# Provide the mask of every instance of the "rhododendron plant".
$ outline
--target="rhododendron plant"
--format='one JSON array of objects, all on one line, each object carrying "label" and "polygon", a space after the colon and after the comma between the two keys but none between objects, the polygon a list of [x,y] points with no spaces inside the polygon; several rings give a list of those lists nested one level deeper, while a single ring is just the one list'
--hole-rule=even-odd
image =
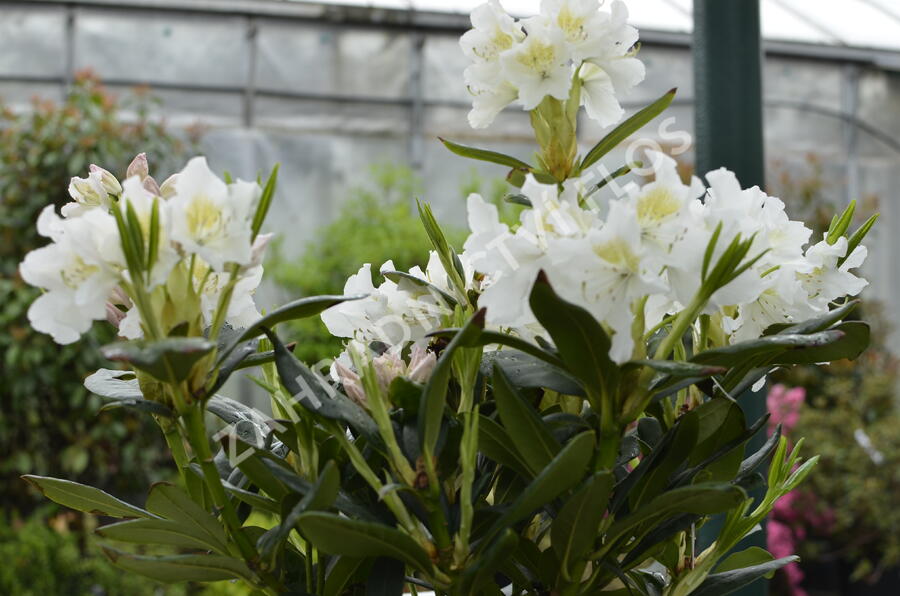
[{"label": "rhododendron plant", "polygon": [[[810,244],[810,229],[789,217],[781,200],[740,184],[733,173],[721,169],[683,181],[672,158],[649,151],[650,182],[617,184],[636,164],[605,170],[610,151],[669,106],[674,90],[626,119],[580,157],[577,126],[581,106],[604,127],[621,120],[620,94],[644,78],[633,30],[621,1],[602,11],[597,0],[544,0],[539,15],[517,22],[493,0],[475,10],[461,46],[472,62],[464,77],[473,97],[472,126],[485,126],[510,102],[529,110],[538,150],[533,164],[512,156],[444,141],[453,153],[507,167],[511,201],[522,208],[514,226],[500,221],[496,206],[473,194],[467,201],[470,234],[459,251],[448,243],[428,204],[418,209],[432,247],[427,267],[397,272],[389,260],[376,275],[370,262],[347,280],[344,296],[305,297],[259,317],[252,299],[268,237],[259,234],[274,191],[275,172],[265,185],[217,177],[200,157],[160,186],[150,177],[145,157],[138,156],[122,183],[100,168],[71,184],[74,203],[59,216],[49,207],[37,224],[52,243],[25,258],[22,277],[48,291],[31,307],[34,328],[72,342],[96,320],[110,319],[130,340],[103,347],[104,354],[131,370],[100,370],[85,385],[117,406],[136,408],[156,416],[181,472],[181,483],[154,485],[143,508],[66,480],[28,476],[48,497],[73,508],[124,520],[97,529],[114,564],[163,581],[241,579],[260,593],[400,595],[419,586],[443,595],[496,594],[726,594],[796,560],[757,549],[731,552],[814,467],[775,430],[760,450],[746,450],[767,419],[748,420],[735,398],[779,367],[856,357],[868,343],[868,326],[846,319],[866,282],[853,272],[867,256],[862,241],[875,219],[850,232],[854,204],[835,218],[825,237]],[[273,328],[283,321],[318,315],[347,348],[332,361],[307,365],[295,357]],[[217,393],[232,373],[257,366],[256,383],[270,394],[270,416]],[[699,551],[696,530],[718,513],[725,519],[710,547]],[[170,554],[144,555],[122,545],[162,545]],[[269,529],[247,524],[253,509],[273,519]],[[225,421],[210,444],[206,413]]]}]

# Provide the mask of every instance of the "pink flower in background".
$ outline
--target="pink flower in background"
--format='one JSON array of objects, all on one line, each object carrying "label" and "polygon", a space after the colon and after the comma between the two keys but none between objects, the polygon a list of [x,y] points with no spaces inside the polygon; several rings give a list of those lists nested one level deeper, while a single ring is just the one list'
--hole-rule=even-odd
[{"label": "pink flower in background", "polygon": [[782,384],[776,384],[771,388],[767,397],[767,408],[771,415],[769,422],[770,434],[777,425],[781,423],[783,434],[788,434],[797,424],[799,420],[800,410],[805,400],[806,392],[803,387],[789,388]]}]

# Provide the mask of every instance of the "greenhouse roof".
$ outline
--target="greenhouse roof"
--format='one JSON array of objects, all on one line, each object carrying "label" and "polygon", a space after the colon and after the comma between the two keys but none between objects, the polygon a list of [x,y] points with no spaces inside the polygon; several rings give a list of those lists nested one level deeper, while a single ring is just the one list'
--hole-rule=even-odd
[{"label": "greenhouse roof", "polygon": [[[767,40],[804,43],[820,45],[900,51],[900,3],[893,0],[761,0],[763,35]],[[692,0],[625,0],[631,14],[632,22],[642,30],[688,34],[692,28]],[[484,0],[327,0],[323,3],[463,14],[467,13]],[[512,13],[524,16],[535,13],[538,9],[541,0],[501,0],[505,8]]]}]

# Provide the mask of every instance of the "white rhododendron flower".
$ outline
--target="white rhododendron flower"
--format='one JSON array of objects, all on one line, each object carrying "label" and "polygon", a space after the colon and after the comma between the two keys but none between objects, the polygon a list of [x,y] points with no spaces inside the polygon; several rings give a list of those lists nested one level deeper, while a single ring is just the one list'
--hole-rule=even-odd
[{"label": "white rhododendron flower", "polygon": [[504,107],[517,101],[526,111],[536,109],[547,96],[563,101],[569,99],[576,73],[582,89],[580,96],[589,116],[605,127],[616,123],[624,113],[618,98],[644,79],[644,65],[633,55],[638,36],[636,29],[627,24],[627,10],[620,0],[611,3],[608,11],[602,10],[599,0],[543,0],[539,15],[518,22],[505,13],[497,0],[491,0],[472,11],[472,27],[459,41],[463,51],[471,61],[465,72],[465,82],[473,98],[473,108],[469,115],[470,124],[475,128],[487,128]]},{"label": "white rhododendron flower", "polygon": [[37,330],[51,335],[56,343],[67,344],[75,341],[90,328],[93,321],[105,319],[107,298],[119,282],[123,259],[119,248],[118,233],[114,218],[102,209],[92,209],[70,219],[61,219],[55,212],[52,205],[42,211],[38,221],[38,230],[40,234],[51,239],[52,243],[29,253],[20,266],[21,277],[28,283],[46,291],[29,308],[28,317],[32,326]]},{"label": "white rhododendron flower", "polygon": [[166,282],[173,268],[181,258],[178,251],[171,241],[171,211],[169,203],[147,190],[138,176],[133,176],[124,181],[120,203],[124,209],[128,205],[132,206],[138,218],[144,237],[149,237],[150,232],[149,228],[152,216],[154,202],[157,203],[159,234],[159,246],[155,262],[150,272],[149,287],[151,289]]},{"label": "white rhododendron flower", "polygon": [[210,170],[204,157],[196,157],[190,160],[174,182],[175,192],[171,199],[172,227],[172,239],[181,245],[184,251],[197,254],[216,271],[223,271],[227,263],[248,264],[251,258],[251,222],[261,190],[258,184],[239,180],[228,185]]},{"label": "white rhododendron flower", "polygon": [[[428,334],[445,326],[445,319],[453,313],[447,297],[453,293],[447,275],[440,263],[436,253],[432,252],[425,272],[417,266],[409,270],[408,275],[414,279],[400,278],[398,282],[387,278],[378,287],[374,287],[370,263],[363,265],[358,272],[349,278],[344,288],[344,295],[365,295],[362,299],[343,302],[324,311],[321,316],[326,326],[334,336],[354,339],[367,345],[374,342],[382,343],[390,348],[399,349],[410,343],[421,343]],[[473,284],[474,268],[463,260],[467,283]],[[379,270],[383,273],[395,272],[393,261],[386,261]]]},{"label": "white rhododendron flower", "polygon": [[627,187],[624,197],[610,201],[604,214],[587,206],[595,203],[584,180],[571,179],[563,186],[540,184],[529,175],[521,191],[532,205],[521,213],[519,224],[512,228],[499,221],[497,209],[475,194],[468,198],[470,235],[463,254],[485,278],[478,304],[487,309],[487,325],[533,331],[541,335],[527,301],[537,273],[543,269],[558,295],[584,308],[605,325],[612,338],[611,358],[620,363],[632,358],[636,339],[631,333],[637,307],[643,305],[646,328],[652,328],[667,315],[677,313],[691,302],[703,284],[703,258],[718,228],[720,234],[712,252],[711,267],[735,238],[753,239],[746,260],[759,257],[751,267],[713,293],[704,312],[717,315],[730,342],[755,338],[772,324],[797,322],[825,312],[836,298],[857,294],[866,282],[850,272],[865,260],[865,247],[859,247],[840,266],[836,265],[847,249],[846,237],[831,245],[823,242],[806,249],[810,231],[800,222],[789,220],[781,200],[767,195],[757,188],[742,189],[732,173],[723,169],[707,174],[708,192],[696,176],[684,184],[672,159],[657,153],[650,153],[655,175],[651,183]]}]

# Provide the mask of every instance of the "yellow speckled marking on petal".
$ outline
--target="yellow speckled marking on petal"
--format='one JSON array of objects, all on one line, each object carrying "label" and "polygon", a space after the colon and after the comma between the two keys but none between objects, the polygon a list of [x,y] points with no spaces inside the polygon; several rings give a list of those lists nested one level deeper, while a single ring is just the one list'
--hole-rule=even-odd
[{"label": "yellow speckled marking on petal", "polygon": [[202,245],[220,233],[223,225],[222,213],[218,206],[206,195],[197,195],[189,204],[186,211],[187,228],[190,234],[198,244]]},{"label": "yellow speckled marking on petal", "polygon": [[86,264],[80,256],[75,256],[70,267],[62,270],[60,274],[64,283],[70,288],[76,289],[99,270],[98,266]]},{"label": "yellow speckled marking on petal", "polygon": [[595,246],[594,250],[597,255],[609,263],[635,272],[639,266],[639,260],[625,240],[619,238],[615,238],[603,244]]},{"label": "yellow speckled marking on petal", "polygon": [[650,225],[660,223],[678,211],[680,207],[679,201],[675,198],[670,190],[664,187],[657,186],[644,194],[638,199],[637,210],[638,220],[645,225]]}]

